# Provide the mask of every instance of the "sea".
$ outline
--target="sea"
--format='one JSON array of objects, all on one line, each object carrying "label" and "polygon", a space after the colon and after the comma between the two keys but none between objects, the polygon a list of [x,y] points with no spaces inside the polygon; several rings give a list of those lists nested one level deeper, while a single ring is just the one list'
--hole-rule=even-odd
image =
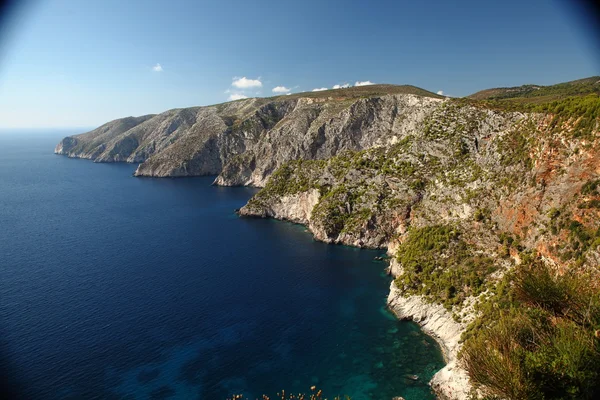
[{"label": "sea", "polygon": [[121,163],[102,164],[52,154],[60,138],[79,132],[70,130],[0,131],[0,359],[5,387],[15,399],[184,399],[225,400],[239,394],[245,399],[274,398],[283,393],[311,393],[311,387],[323,391],[323,397],[350,396],[352,400],[388,400],[397,395],[409,400],[435,399],[426,382],[445,364],[439,346],[412,322],[398,321],[385,307],[391,279],[384,272],[387,263],[375,260],[385,252],[318,243],[303,226],[277,220],[242,218],[234,213],[258,190],[254,188],[212,186],[214,177],[182,178],[137,178],[132,175],[137,165]]}]

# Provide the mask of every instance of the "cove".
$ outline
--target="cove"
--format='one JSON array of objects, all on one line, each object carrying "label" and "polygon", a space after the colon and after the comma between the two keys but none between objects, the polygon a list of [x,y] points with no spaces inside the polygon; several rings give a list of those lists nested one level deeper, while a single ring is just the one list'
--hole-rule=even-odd
[{"label": "cove", "polygon": [[[330,398],[347,393],[353,400],[388,399],[401,395],[408,400],[434,399],[427,382],[444,364],[439,347],[413,323],[398,321],[384,308],[390,282],[384,273],[385,263],[372,261],[383,252],[317,243],[303,226],[271,220],[239,218],[233,211],[244,205],[257,189],[212,187],[213,177],[174,179],[132,178],[135,165],[95,163],[52,155],[54,144],[69,132],[0,133],[0,315],[3,362],[23,399],[185,399],[222,400],[237,392],[252,400],[264,393],[273,396],[279,391],[306,392],[314,384]],[[407,376],[419,375],[417,382]]]}]

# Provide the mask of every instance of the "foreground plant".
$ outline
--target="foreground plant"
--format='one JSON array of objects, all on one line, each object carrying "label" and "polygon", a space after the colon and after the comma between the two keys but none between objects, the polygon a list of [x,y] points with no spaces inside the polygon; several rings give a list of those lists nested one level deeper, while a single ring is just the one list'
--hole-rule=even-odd
[{"label": "foreground plant", "polygon": [[503,291],[490,298],[483,308],[483,313],[475,323],[479,325],[468,333],[461,356],[472,380],[485,395],[509,399],[600,399],[600,293],[599,282],[590,274],[572,271],[559,275],[535,256],[520,266],[512,278],[507,277]]},{"label": "foreground plant", "polygon": [[[323,396],[322,390],[316,388],[316,386],[311,386],[311,392],[308,394],[301,393],[295,394],[292,393],[288,394],[283,390],[274,397],[273,396],[273,400],[327,400],[327,398]],[[226,400],[249,400],[241,394],[237,394]],[[342,397],[338,396],[335,397],[331,400],[351,400],[351,397],[346,395]],[[262,400],[271,400],[271,397],[263,394],[260,398]]]}]

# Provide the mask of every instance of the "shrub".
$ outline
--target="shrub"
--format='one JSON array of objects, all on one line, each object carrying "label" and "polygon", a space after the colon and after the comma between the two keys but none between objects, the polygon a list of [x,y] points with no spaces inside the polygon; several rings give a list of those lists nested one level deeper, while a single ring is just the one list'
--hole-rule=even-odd
[{"label": "shrub", "polygon": [[560,214],[560,210],[556,209],[557,208],[553,208],[548,212],[548,216],[551,220],[555,220]]},{"label": "shrub", "polygon": [[479,210],[478,208],[474,214],[474,217],[475,221],[479,222],[483,222],[484,220],[489,219],[490,213],[491,212],[487,209],[485,209],[479,208]]},{"label": "shrub", "polygon": [[497,269],[490,258],[475,254],[471,248],[460,237],[460,233],[456,228],[444,225],[413,229],[409,232],[405,241],[399,246],[396,258],[403,268],[403,273],[396,278],[396,285],[407,293],[425,295],[431,300],[443,304],[449,308],[454,305],[461,304],[465,297],[479,294],[484,288],[484,282],[486,277]]},{"label": "shrub", "polygon": [[573,128],[573,137],[590,138],[592,131],[597,128],[598,120],[600,117],[600,97],[596,94],[592,94],[585,96],[577,96],[538,105],[531,107],[531,111],[538,112],[546,112],[554,115],[551,125],[561,130],[563,122],[571,120],[574,121]]},{"label": "shrub", "polygon": [[470,339],[465,345],[461,354],[465,367],[469,373],[471,380],[476,384],[485,386],[485,391],[489,394],[512,399],[543,399],[542,395],[537,391],[537,387],[528,376],[527,371],[522,359],[522,350],[519,345],[522,341],[532,340],[534,336],[534,330],[527,318],[513,314],[512,318],[506,317],[499,319],[495,325]]},{"label": "shrub", "polygon": [[[317,389],[315,386],[311,386],[309,394],[299,393],[298,394],[288,393],[284,390],[278,393],[273,398],[275,400],[320,400],[325,399],[322,390]],[[247,400],[244,396],[240,394],[236,394],[226,400]],[[350,396],[344,395],[346,396],[338,396],[331,398],[334,400],[351,400]],[[272,398],[264,394],[261,397],[262,400],[269,400]]]},{"label": "shrub", "polygon": [[[564,211],[553,209],[547,214],[551,218],[548,224],[549,230],[553,235],[559,235],[563,230],[567,230],[568,241],[558,248],[560,259],[564,262],[573,261],[575,265],[582,265],[593,260],[593,256],[591,259],[587,256],[590,250],[596,248],[600,243],[600,229],[594,223],[594,219],[590,220],[580,219],[587,224],[570,218],[574,215]],[[578,204],[578,209],[591,209],[600,207],[600,200],[592,199]],[[595,190],[592,180],[592,184],[586,185],[582,191],[591,190]]]},{"label": "shrub", "polygon": [[344,229],[346,224],[354,213],[354,206],[363,194],[363,191],[353,190],[349,190],[345,185],[341,184],[333,188],[323,196],[313,210],[313,219],[321,221],[326,232],[329,237],[335,237]]},{"label": "shrub", "polygon": [[559,277],[537,257],[526,257],[514,275],[509,275],[496,288],[496,293],[479,307],[481,314],[468,329],[461,355],[472,381],[489,395],[510,399],[595,399],[600,395],[600,290],[592,277],[585,274],[567,273]]},{"label": "shrub", "polygon": [[582,188],[581,190],[581,194],[585,195],[600,194],[598,190],[598,186],[600,185],[600,179],[598,180],[591,180],[585,183]]}]

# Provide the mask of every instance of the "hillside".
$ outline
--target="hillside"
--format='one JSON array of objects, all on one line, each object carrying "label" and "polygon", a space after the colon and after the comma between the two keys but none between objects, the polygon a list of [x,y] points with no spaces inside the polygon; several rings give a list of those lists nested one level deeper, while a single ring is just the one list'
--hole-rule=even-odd
[{"label": "hillside", "polygon": [[[390,271],[396,278],[390,289],[389,306],[402,318],[418,320],[425,330],[439,339],[449,364],[433,378],[432,385],[441,398],[462,399],[478,394],[512,399],[535,398],[596,398],[600,373],[600,193],[600,98],[594,95],[569,97],[528,107],[507,107],[501,102],[455,99],[434,103],[411,126],[386,145],[340,153],[325,160],[298,160],[285,163],[239,213],[243,215],[278,218],[307,225],[318,240],[362,247],[386,248],[391,258]],[[527,335],[539,335],[536,346],[527,341]],[[583,343],[574,350],[573,343]]]},{"label": "hillside", "polygon": [[[376,84],[374,85],[356,86],[347,88],[337,89],[331,89],[323,91],[295,93],[285,97],[296,98],[327,98],[331,97],[337,99],[347,99],[364,98],[394,94],[408,94],[441,99],[445,97],[415,86],[409,85]],[[278,97],[283,97],[285,96],[275,96]]]},{"label": "hillside", "polygon": [[592,77],[546,86],[530,84],[515,87],[486,89],[467,96],[467,98],[475,100],[506,100],[517,101],[525,103],[538,103],[556,100],[571,96],[579,96],[591,94],[600,94],[600,75]]},{"label": "hillside", "polygon": [[374,85],[343,89],[304,93],[268,98],[245,99],[212,106],[170,110],[161,114],[112,121],[90,132],[65,138],[55,149],[57,154],[90,159],[96,162],[123,162],[140,163],[136,176],[170,176],[221,175],[216,182],[223,185],[264,185],[269,175],[285,161],[300,158],[327,158],[343,150],[358,150],[383,142],[397,116],[414,112],[418,114],[422,105],[431,103],[443,97],[413,86]]}]

